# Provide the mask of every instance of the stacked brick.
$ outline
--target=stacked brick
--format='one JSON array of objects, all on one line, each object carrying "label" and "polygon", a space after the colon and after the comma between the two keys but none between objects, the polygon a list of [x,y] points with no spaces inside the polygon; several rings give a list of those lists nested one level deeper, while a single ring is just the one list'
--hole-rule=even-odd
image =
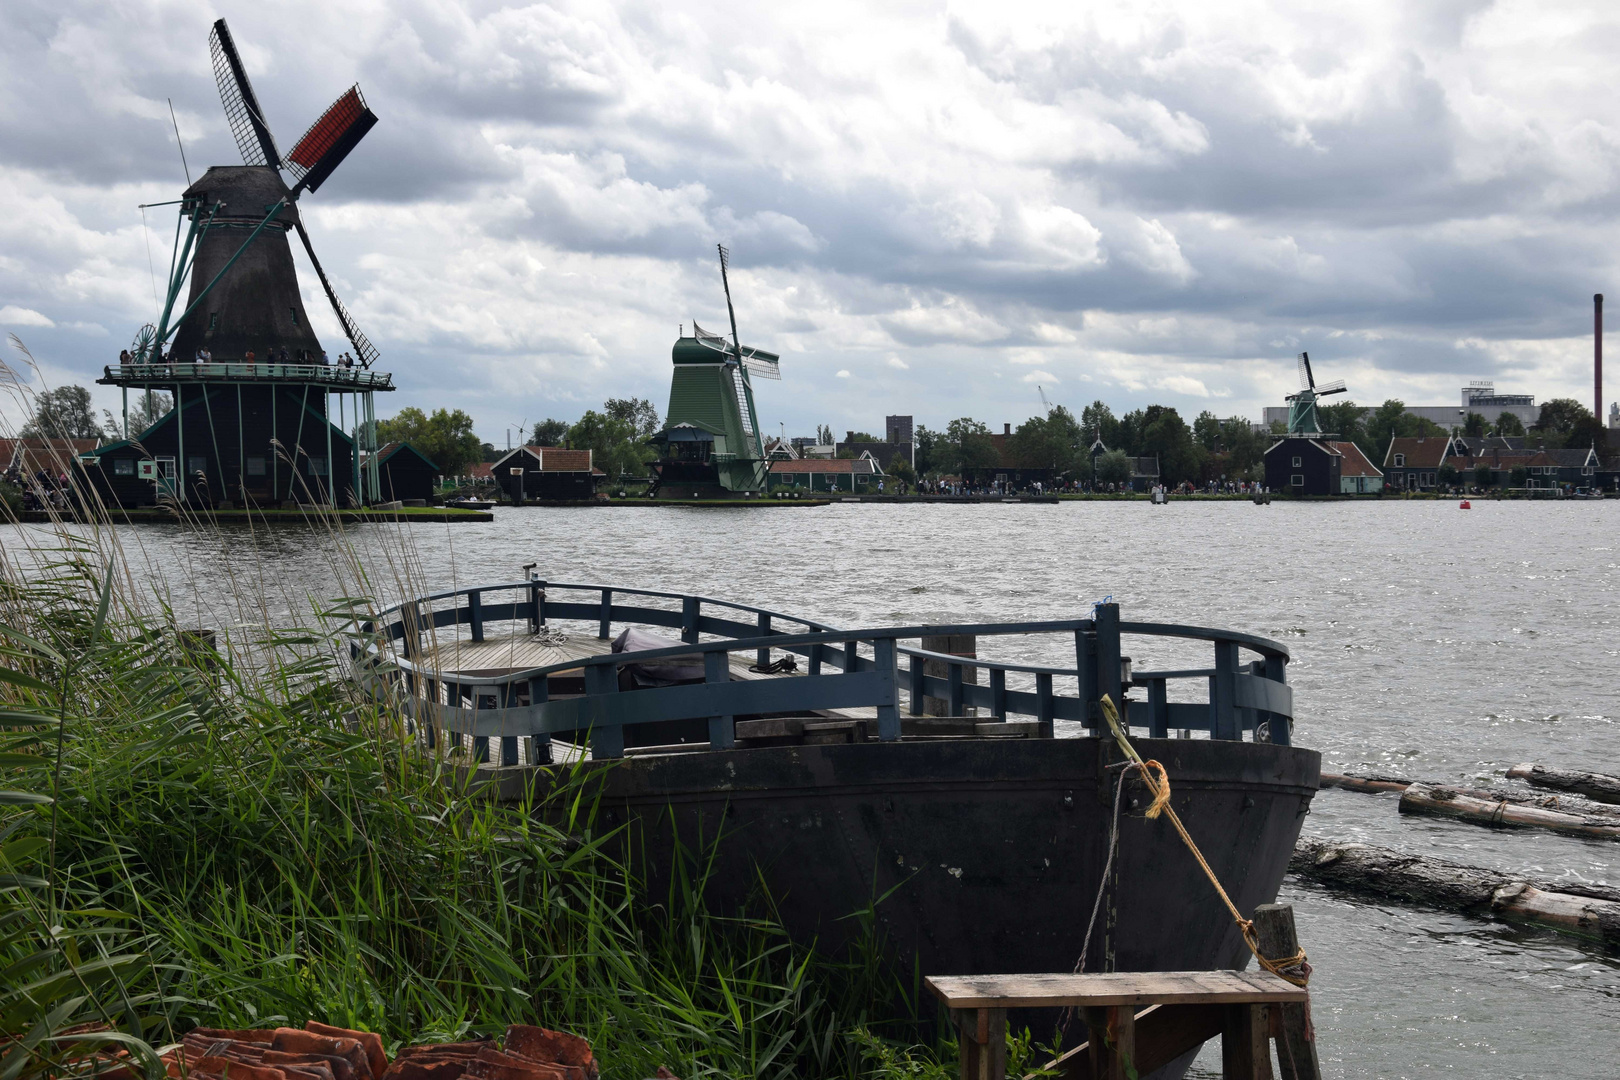
[{"label": "stacked brick", "polygon": [[599,1071],[586,1039],[529,1025],[510,1025],[501,1046],[490,1040],[407,1046],[390,1062],[379,1035],[333,1027],[311,1021],[304,1029],[284,1028],[255,1030],[195,1029],[166,1057],[170,1077],[203,1080],[463,1080],[598,1080]]}]

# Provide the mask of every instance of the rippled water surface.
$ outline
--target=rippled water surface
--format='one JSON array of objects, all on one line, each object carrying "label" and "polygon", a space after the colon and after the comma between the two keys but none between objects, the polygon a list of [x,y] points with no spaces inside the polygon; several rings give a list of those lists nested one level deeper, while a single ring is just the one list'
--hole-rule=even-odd
[{"label": "rippled water surface", "polygon": [[[758,604],[842,625],[1079,617],[1106,595],[1120,602],[1124,618],[1202,624],[1262,634],[1289,644],[1298,712],[1295,743],[1321,750],[1324,770],[1368,769],[1450,781],[1492,780],[1522,760],[1620,773],[1620,681],[1616,677],[1620,503],[1480,503],[1465,513],[1449,502],[1388,502],[1364,504],[1074,503],[703,509],[501,509],[491,525],[366,526],[349,531],[379,595],[390,596],[409,578],[435,588],[521,578],[520,566],[536,561],[547,579],[669,589]],[[1290,882],[1281,899],[1295,904],[1312,964],[1316,1023],[1329,1076],[1601,1077],[1620,1076],[1620,961],[1550,933],[1351,900]],[[320,534],[297,529],[200,533],[153,525],[124,530],[126,544],[143,550],[177,606],[221,626],[232,618],[217,590],[252,592],[281,619],[349,587]],[[1620,884],[1620,845],[1397,816],[1395,798],[1325,790],[1316,799],[1305,830],[1539,876]],[[1062,662],[1061,647],[1024,643],[996,656]],[[1137,664],[1191,658],[1130,643]],[[1206,1052],[1197,1071],[1218,1076],[1218,1058]]]}]

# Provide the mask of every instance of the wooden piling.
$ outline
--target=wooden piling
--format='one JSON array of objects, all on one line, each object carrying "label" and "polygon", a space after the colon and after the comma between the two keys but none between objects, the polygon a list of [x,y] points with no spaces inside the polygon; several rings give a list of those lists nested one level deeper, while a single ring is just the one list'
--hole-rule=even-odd
[{"label": "wooden piling", "polygon": [[1558,770],[1535,764],[1525,763],[1514,767],[1506,773],[1509,778],[1525,780],[1535,786],[1579,794],[1595,801],[1610,804],[1620,804],[1620,777],[1581,771]]},{"label": "wooden piling", "polygon": [[[1321,1070],[1309,1018],[1309,1003],[1286,1003],[1279,1006],[1282,1030],[1277,1040],[1277,1057],[1282,1080],[1320,1080]],[[1256,907],[1253,918],[1261,954],[1274,962],[1288,959],[1301,953],[1292,906],[1281,904],[1267,904]]]}]

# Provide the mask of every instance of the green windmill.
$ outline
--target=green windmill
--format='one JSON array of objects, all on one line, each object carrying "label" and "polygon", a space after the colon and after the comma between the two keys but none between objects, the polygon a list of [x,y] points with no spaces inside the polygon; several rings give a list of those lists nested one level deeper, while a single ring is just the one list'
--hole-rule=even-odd
[{"label": "green windmill", "polygon": [[691,336],[680,336],[672,349],[673,372],[670,398],[664,429],[650,440],[660,451],[660,458],[652,464],[656,476],[655,495],[665,498],[732,498],[765,492],[769,469],[755,407],[752,382],[756,378],[780,380],[779,355],[761,349],[741,346],[729,286],[729,251],[723,246],[717,247],[731,328],[731,338],[705,331],[694,322]]},{"label": "green windmill", "polygon": [[1345,392],[1347,388],[1343,380],[1336,380],[1319,387],[1315,384],[1307,352],[1301,352],[1298,361],[1301,390],[1297,393],[1286,398],[1290,403],[1288,430],[1289,435],[1311,435],[1322,434],[1316,406],[1318,399],[1324,396]]}]

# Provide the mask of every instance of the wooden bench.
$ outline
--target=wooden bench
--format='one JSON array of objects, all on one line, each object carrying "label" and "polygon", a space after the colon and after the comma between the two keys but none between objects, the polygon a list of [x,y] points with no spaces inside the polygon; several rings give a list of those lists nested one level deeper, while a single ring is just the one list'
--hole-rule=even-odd
[{"label": "wooden bench", "polygon": [[1269,1038],[1282,1035],[1277,1005],[1305,1002],[1306,991],[1269,972],[1195,971],[1086,974],[1037,974],[926,978],[925,985],[949,1007],[960,1039],[960,1077],[964,1080],[1004,1080],[1007,1010],[1014,1008],[1074,1008],[1086,1025],[1090,1039],[1052,1064],[1061,1077],[1118,1080],[1133,1075],[1143,1077],[1217,1035],[1222,1039],[1223,1077],[1247,1080],[1272,1080]]}]

